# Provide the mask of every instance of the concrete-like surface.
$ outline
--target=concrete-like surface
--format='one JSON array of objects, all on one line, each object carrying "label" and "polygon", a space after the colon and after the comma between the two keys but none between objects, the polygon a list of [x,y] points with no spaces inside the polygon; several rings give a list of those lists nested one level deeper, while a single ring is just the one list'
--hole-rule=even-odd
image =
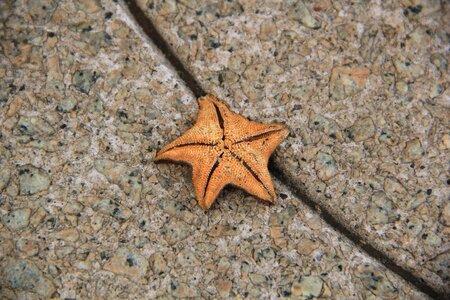
[{"label": "concrete-like surface", "polygon": [[369,243],[439,290],[450,292],[448,275],[450,219],[448,158],[450,145],[448,120],[450,104],[448,84],[449,10],[447,1],[377,1],[373,0],[351,1],[295,1],[167,1],[138,0],[139,4],[180,58],[206,90],[227,101],[232,108],[253,119],[284,122],[291,128],[291,135],[280,149],[277,161],[296,185],[304,185],[311,197]]},{"label": "concrete-like surface", "polygon": [[[283,297],[302,298],[366,299],[393,298],[425,299],[424,295],[349,242],[291,194],[283,183],[275,181],[278,197],[276,205],[267,206],[233,187],[225,189],[212,209],[205,212],[197,205],[188,167],[176,165],[154,164],[152,160],[156,151],[192,125],[197,111],[196,100],[155,47],[137,33],[135,26],[121,6],[113,1],[43,1],[1,1],[0,54],[0,293],[6,299],[69,298],[166,298],[181,297],[226,298],[230,297],[273,298]],[[295,108],[289,95],[274,108],[271,98],[258,102],[232,102],[230,97],[225,97],[233,109],[261,122],[285,121],[292,127],[297,118],[302,118],[301,111],[289,116],[278,113]],[[303,143],[301,136],[294,135],[277,150],[287,163],[300,163]],[[446,242],[443,229],[448,216],[440,212],[442,220],[434,235],[444,246]],[[316,141],[321,133],[307,128],[306,132]],[[437,209],[436,202],[428,201],[424,207]],[[215,82],[198,75],[204,84]],[[429,197],[439,200],[437,189]],[[434,159],[442,159],[444,149]],[[327,150],[321,149],[320,155],[327,156]],[[394,231],[383,228],[387,236]],[[421,217],[424,208],[415,210]],[[258,103],[268,107],[258,110]],[[423,234],[433,228],[423,227]]]}]

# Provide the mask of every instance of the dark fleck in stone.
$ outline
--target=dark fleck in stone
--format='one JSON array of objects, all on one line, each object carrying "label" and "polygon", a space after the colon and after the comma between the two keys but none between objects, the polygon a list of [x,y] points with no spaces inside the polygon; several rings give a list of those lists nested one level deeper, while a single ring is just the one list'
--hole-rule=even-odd
[{"label": "dark fleck in stone", "polygon": [[50,184],[50,179],[47,173],[43,170],[32,165],[25,165],[18,168],[19,180],[19,189],[21,195],[31,195],[48,189],[48,187]]},{"label": "dark fleck in stone", "polygon": [[95,71],[83,70],[81,71],[76,71],[74,75],[72,81],[73,85],[80,91],[86,94],[88,94],[92,86],[96,81],[98,77],[97,73]]}]

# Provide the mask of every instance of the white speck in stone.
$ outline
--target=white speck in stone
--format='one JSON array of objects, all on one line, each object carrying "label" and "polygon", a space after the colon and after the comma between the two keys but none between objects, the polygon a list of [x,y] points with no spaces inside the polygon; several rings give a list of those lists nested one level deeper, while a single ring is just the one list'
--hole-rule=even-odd
[{"label": "white speck in stone", "polygon": [[364,24],[360,23],[357,23],[357,31],[359,35],[362,35],[364,31],[365,28]]}]

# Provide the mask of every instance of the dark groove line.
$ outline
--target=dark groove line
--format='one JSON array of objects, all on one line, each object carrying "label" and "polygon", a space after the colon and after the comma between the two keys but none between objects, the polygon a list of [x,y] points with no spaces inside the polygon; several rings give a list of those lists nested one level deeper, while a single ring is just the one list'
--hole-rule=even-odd
[{"label": "dark groove line", "polygon": [[223,154],[222,152],[220,155],[216,160],[213,166],[210,171],[205,187],[203,194],[202,201],[204,201],[205,195],[214,172],[215,172],[219,165],[219,158],[221,158]]},{"label": "dark groove line", "polygon": [[245,138],[241,140],[239,140],[233,143],[233,145],[245,142],[249,142],[257,140],[263,137],[268,136],[273,133],[281,131],[283,129],[276,129],[271,131],[265,132],[260,134]]},{"label": "dark groove line", "polygon": [[198,142],[190,142],[192,143],[188,143],[174,146],[167,149],[163,152],[160,153],[166,153],[166,152],[176,148],[180,148],[190,146],[210,146],[212,147],[217,145],[217,143],[213,144],[204,143]]},{"label": "dark groove line", "polygon": [[444,295],[435,290],[430,286],[421,278],[416,276],[411,272],[400,266],[388,256],[371,245],[364,242],[358,234],[350,230],[333,216],[326,207],[313,200],[311,196],[307,193],[305,188],[299,187],[282,168],[280,165],[273,161],[273,157],[270,158],[269,165],[269,169],[274,176],[289,188],[290,191],[311,209],[320,215],[323,220],[334,229],[346,237],[359,247],[370,256],[378,261],[388,269],[416,287],[420,291],[435,299],[448,299]]},{"label": "dark groove line", "polygon": [[[328,210],[328,209],[316,201],[301,187],[290,178],[280,165],[271,158],[269,162],[269,169],[275,177],[288,187],[289,190],[305,204],[319,214],[326,223],[355,244],[370,256],[377,260],[388,269],[416,287],[420,291],[435,299],[448,299],[447,295],[436,290],[431,287],[422,279],[416,276],[411,272],[398,265],[384,253],[378,250],[369,244],[365,243],[358,234],[354,233],[336,219]],[[198,98],[207,94],[206,93],[196,79],[189,72],[184,65],[175,54],[169,45],[157,30],[152,22],[138,6],[134,0],[125,0],[129,10],[134,17],[137,23],[172,65],[186,85],[193,93]]]},{"label": "dark groove line", "polygon": [[162,53],[172,65],[174,69],[187,86],[193,93],[197,98],[198,98],[207,94],[198,82],[189,72],[184,65],[173,51],[171,47],[157,30],[156,28],[137,4],[135,0],[124,0],[130,12],[134,16],[135,20],[140,27],[144,32],[153,42],[156,46]]},{"label": "dark groove line", "polygon": [[269,190],[264,184],[262,181],[253,170],[247,163],[245,160],[232,151],[230,151],[231,155],[236,159],[243,164],[243,165],[252,175],[262,186],[267,192],[271,197],[272,195]]},{"label": "dark groove line", "polygon": [[215,108],[219,124],[220,127],[222,131],[222,140],[226,139],[225,138],[224,124],[224,120],[220,111],[219,107],[214,103],[213,104],[213,105]]}]

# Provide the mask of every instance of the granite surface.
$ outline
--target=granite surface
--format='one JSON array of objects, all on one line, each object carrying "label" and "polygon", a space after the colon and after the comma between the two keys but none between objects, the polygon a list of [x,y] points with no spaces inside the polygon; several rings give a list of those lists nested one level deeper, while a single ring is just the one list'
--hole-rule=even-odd
[{"label": "granite surface", "polygon": [[223,99],[235,110],[253,119],[284,122],[291,128],[290,136],[279,152],[277,162],[295,185],[303,186],[314,199],[365,240],[437,289],[450,293],[448,266],[450,256],[449,183],[448,162],[450,145],[449,128],[450,93],[448,88],[449,6],[447,1],[425,0],[382,1],[378,0],[261,1],[257,0],[244,1],[138,0],[139,4],[205,90]]},{"label": "granite surface", "polygon": [[[309,299],[313,297],[340,299],[427,299],[424,295],[363,252],[328,225],[290,193],[286,186],[275,180],[278,197],[276,205],[267,206],[235,188],[226,188],[212,209],[205,212],[197,205],[188,167],[176,165],[154,164],[152,159],[159,148],[192,125],[197,111],[196,100],[155,47],[142,36],[121,5],[113,1],[67,1],[0,1],[0,216],[0,295],[6,299],[61,299],[198,298],[280,298]],[[232,108],[260,121],[283,121],[272,109],[256,109],[257,100],[245,108],[232,101]],[[303,148],[294,136],[279,148],[279,156],[295,163]],[[445,243],[444,232],[421,225],[428,234],[427,244],[434,241],[436,250]],[[395,202],[380,192],[372,195],[373,203]],[[438,226],[448,226],[448,208],[440,213]],[[337,154],[321,149],[320,158],[326,160]],[[287,102],[277,108],[281,111],[294,106],[288,97]],[[437,209],[436,203],[428,200],[424,208]],[[328,164],[323,164],[321,175],[329,176]],[[440,149],[440,154],[432,158],[438,163],[445,150]],[[438,201],[438,189],[428,196]],[[373,220],[392,220],[382,214]],[[317,26],[314,20],[306,18],[305,23]],[[435,271],[442,264],[436,259]],[[420,217],[423,209],[415,209]],[[410,141],[413,150],[418,144]]]}]

